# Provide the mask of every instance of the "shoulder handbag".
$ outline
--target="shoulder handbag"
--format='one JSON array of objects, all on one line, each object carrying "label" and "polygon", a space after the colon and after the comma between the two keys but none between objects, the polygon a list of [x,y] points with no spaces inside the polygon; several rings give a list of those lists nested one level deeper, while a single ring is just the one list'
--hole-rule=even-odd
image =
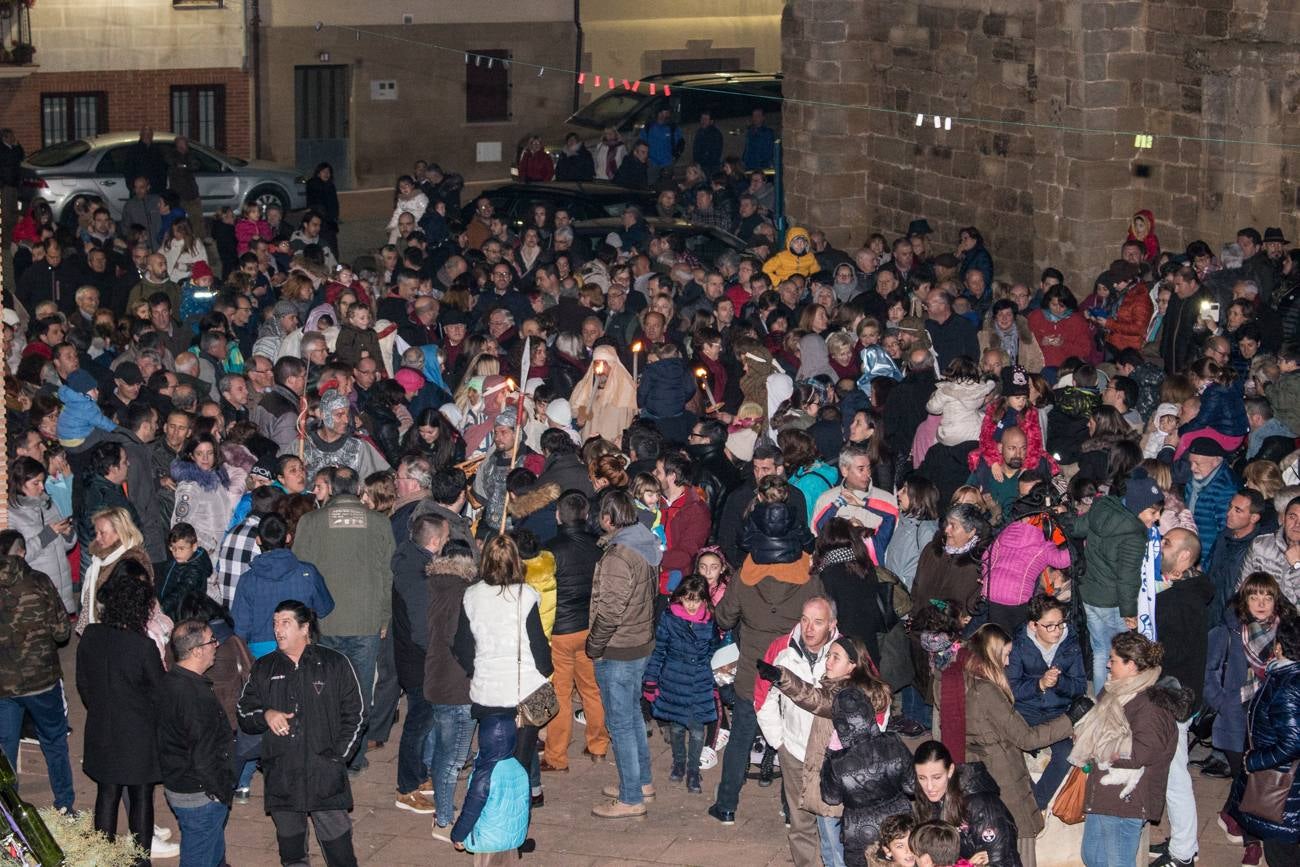
[{"label": "shoulder handbag", "polygon": [[[558,696],[552,683],[549,679],[517,704],[516,727],[533,726],[539,728],[546,725],[558,712]],[[515,589],[518,594],[518,609],[520,613],[518,624],[521,631],[517,634],[517,693],[521,689],[522,671],[522,630],[527,630],[522,609],[522,584]]]},{"label": "shoulder handbag", "polygon": [[881,623],[887,628],[876,635],[879,653],[878,668],[881,677],[893,691],[897,691],[913,683],[914,677],[910,644],[903,621],[897,615],[893,602],[894,585],[886,581],[879,581],[873,594],[882,619]]},{"label": "shoulder handbag", "polygon": [[[1239,805],[1240,810],[1274,824],[1284,824],[1285,809],[1287,800],[1295,781],[1298,761],[1292,761],[1289,766],[1283,769],[1263,769],[1247,773],[1245,786]],[[1248,748],[1253,750],[1253,735],[1248,740]]]},{"label": "shoulder handbag", "polygon": [[1085,801],[1087,774],[1079,766],[1073,766],[1066,778],[1054,797],[1051,806],[1051,813],[1065,825],[1077,825],[1085,820]]}]

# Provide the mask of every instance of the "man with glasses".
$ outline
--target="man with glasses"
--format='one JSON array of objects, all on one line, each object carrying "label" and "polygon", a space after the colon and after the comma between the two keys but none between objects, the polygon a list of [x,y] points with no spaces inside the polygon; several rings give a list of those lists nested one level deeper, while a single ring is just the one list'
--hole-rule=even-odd
[{"label": "man with glasses", "polygon": [[480,249],[491,236],[490,223],[495,212],[491,201],[486,197],[481,197],[476,200],[474,215],[465,230],[468,248]]},{"label": "man with glasses", "polygon": [[501,261],[493,264],[490,273],[490,289],[479,296],[475,309],[476,314],[480,317],[488,316],[495,309],[504,308],[510,313],[515,323],[522,322],[532,316],[533,312],[528,298],[514,287],[515,274],[513,269],[507,262]]},{"label": "man with glasses", "polygon": [[[1030,727],[1046,722],[1065,713],[1075,699],[1087,691],[1087,677],[1078,636],[1068,627],[1068,605],[1051,596],[1038,595],[1029,602],[1028,622],[1016,633],[1006,674],[1015,698],[1015,709]],[[1068,756],[1073,742],[1068,738],[1051,745],[1051,759],[1033,789],[1039,809],[1044,809],[1069,770]]]}]

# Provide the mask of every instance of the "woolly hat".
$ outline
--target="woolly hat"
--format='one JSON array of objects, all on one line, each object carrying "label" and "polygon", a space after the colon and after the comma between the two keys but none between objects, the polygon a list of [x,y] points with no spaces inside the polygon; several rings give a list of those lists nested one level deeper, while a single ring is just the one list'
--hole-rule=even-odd
[{"label": "woolly hat", "polygon": [[273,312],[273,316],[277,318],[292,314],[297,315],[299,311],[297,306],[294,302],[287,300],[281,300],[274,305]]},{"label": "woolly hat", "polygon": [[213,271],[206,261],[199,260],[193,263],[191,270],[191,281],[197,281],[204,278],[210,278],[214,277]]},{"label": "woolly hat", "polygon": [[67,386],[77,393],[84,395],[98,388],[98,384],[94,377],[84,370],[79,369],[72,372],[67,379]]},{"label": "woolly hat", "polygon": [[320,410],[323,418],[327,418],[339,409],[347,409],[349,405],[347,398],[342,395],[336,390],[330,389],[325,392],[321,395],[320,404]]},{"label": "woolly hat", "polygon": [[1171,416],[1177,419],[1180,414],[1179,408],[1176,404],[1170,403],[1160,403],[1156,409],[1153,417],[1158,422],[1160,418],[1167,416]]},{"label": "woolly hat", "polygon": [[1139,468],[1130,475],[1122,501],[1125,507],[1135,516],[1147,509],[1163,502],[1166,497],[1155,482],[1147,475],[1146,471]]},{"label": "woolly hat", "polygon": [[571,427],[573,420],[572,408],[568,400],[563,398],[559,398],[548,402],[546,410],[546,415],[549,421],[561,427]]},{"label": "woolly hat", "polygon": [[419,392],[423,388],[425,380],[419,372],[410,368],[400,368],[395,375],[394,379],[404,390],[409,395]]},{"label": "woolly hat", "polygon": [[757,442],[757,433],[752,429],[742,429],[733,432],[726,438],[725,448],[738,460],[746,463],[752,460],[755,446]]}]

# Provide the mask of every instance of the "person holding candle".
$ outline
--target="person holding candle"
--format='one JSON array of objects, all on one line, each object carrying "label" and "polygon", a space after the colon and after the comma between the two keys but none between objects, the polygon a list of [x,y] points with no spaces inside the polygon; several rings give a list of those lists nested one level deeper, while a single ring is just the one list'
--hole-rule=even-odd
[{"label": "person holding candle", "polygon": [[636,416],[638,410],[636,382],[621,361],[614,347],[597,346],[594,351],[591,365],[572,391],[570,401],[583,441],[596,435],[616,444],[620,442],[624,431]]},{"label": "person holding candle", "polygon": [[637,395],[641,410],[641,417],[652,421],[667,441],[678,443],[686,442],[696,417],[686,406],[696,397],[697,387],[695,378],[674,344],[665,343],[652,346],[648,354],[648,365],[638,384]]}]

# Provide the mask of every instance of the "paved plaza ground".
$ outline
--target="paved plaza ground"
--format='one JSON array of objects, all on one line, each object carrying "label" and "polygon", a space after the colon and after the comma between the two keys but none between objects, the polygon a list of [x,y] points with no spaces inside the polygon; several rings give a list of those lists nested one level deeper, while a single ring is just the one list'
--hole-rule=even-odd
[{"label": "paved plaza ground", "polygon": [[[651,741],[658,795],[645,818],[614,821],[597,819],[589,815],[602,787],[617,780],[613,763],[594,765],[583,756],[581,739],[574,738],[569,774],[544,774],[546,806],[534,812],[530,833],[538,848],[521,863],[538,867],[572,867],[663,864],[760,866],[790,864],[780,813],[779,783],[764,789],[751,780],[743,789],[735,826],[723,827],[705,814],[720,768],[704,772],[704,795],[688,795],[684,786],[667,784],[670,756],[666,743],[658,736]],[[432,819],[394,808],[398,725],[385,749],[369,753],[370,766],[353,784],[356,852],[360,864],[388,867],[471,864],[471,857],[454,853],[449,844],[432,839]],[[262,812],[260,775],[255,778],[252,802],[234,808],[227,828],[228,860],[232,867],[277,867],[273,824]],[[1206,780],[1193,771],[1199,811],[1201,865],[1205,867],[1228,867],[1239,863],[1240,849],[1227,843],[1214,818],[1226,795],[1227,781]],[[70,740],[79,809],[93,809],[95,784],[80,771],[85,712],[72,688],[67,696],[74,734]],[[37,806],[51,803],[39,747],[23,744],[21,794]],[[175,829],[175,823],[159,791],[157,798],[157,824]],[[66,685],[74,682],[74,644],[62,652]],[[1161,840],[1166,834],[1160,829],[1152,837]],[[156,862],[164,867],[176,860]],[[124,813],[119,827],[127,827]]]}]

